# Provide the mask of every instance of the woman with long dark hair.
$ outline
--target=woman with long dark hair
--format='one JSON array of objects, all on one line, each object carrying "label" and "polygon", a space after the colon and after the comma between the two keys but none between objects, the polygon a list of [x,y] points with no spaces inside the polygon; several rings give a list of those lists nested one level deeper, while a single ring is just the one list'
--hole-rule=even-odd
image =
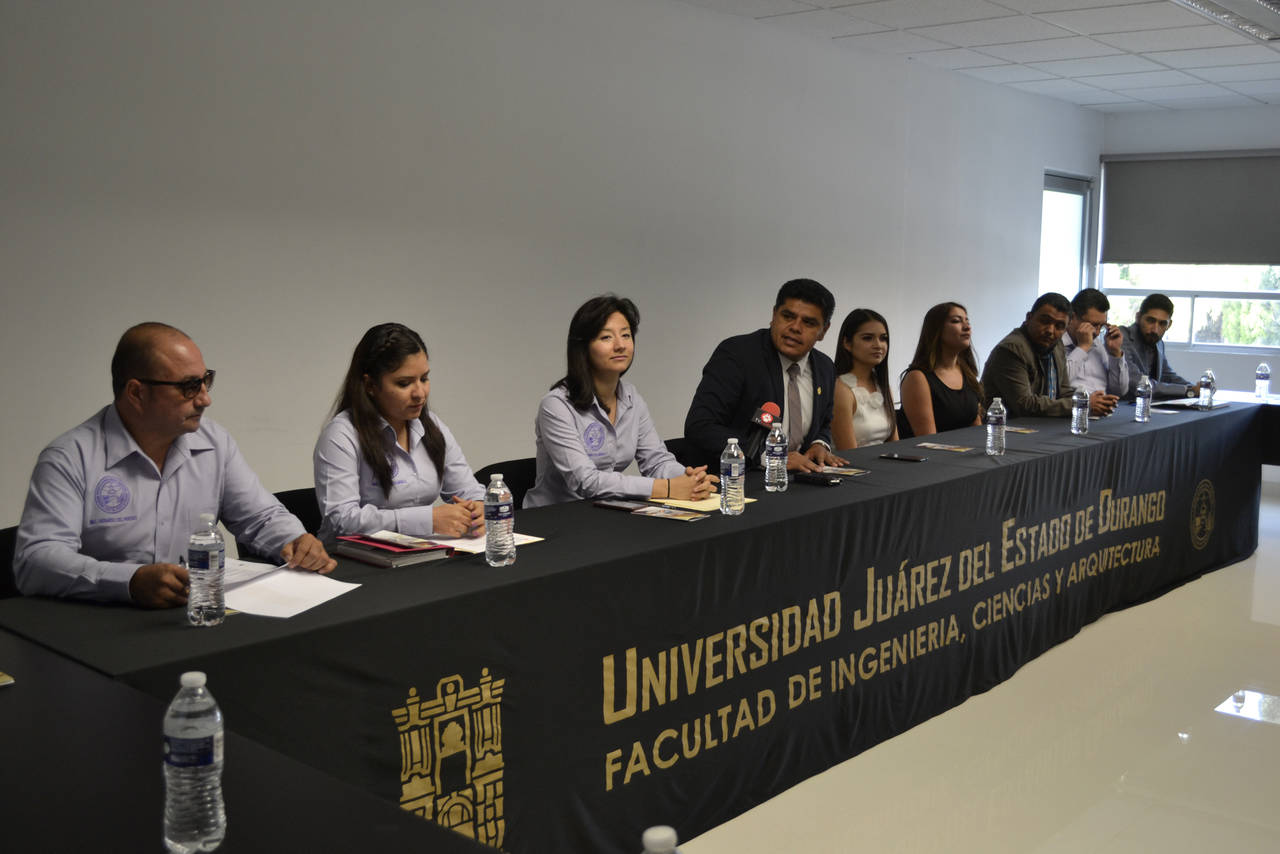
[{"label": "woman with long dark hair", "polygon": [[893,399],[889,383],[887,362],[890,342],[887,324],[883,316],[871,309],[857,308],[847,315],[839,331],[835,367],[838,382],[834,386],[832,433],[836,448],[842,449],[874,445],[897,439]]},{"label": "woman with long dark hair", "polygon": [[[535,485],[526,495],[522,506],[528,508],[585,498],[603,497],[701,499],[713,493],[717,478],[706,474],[705,467],[685,468],[666,448],[654,426],[646,404],[633,385],[621,379],[632,363],[639,313],[632,300],[609,294],[589,300],[574,313],[567,340],[567,372],[541,400],[535,423],[537,473]],[[623,474],[633,460],[638,464],[640,475]]]},{"label": "woman with long dark hair", "polygon": [[483,491],[448,428],[428,410],[429,368],[427,349],[418,333],[398,323],[383,323],[368,330],[358,343],[328,424],[323,429],[315,447],[313,458],[316,492],[322,514],[321,537],[328,540],[336,536],[388,530],[415,536],[478,536],[483,533]]},{"label": "woman with long dark hair", "polygon": [[934,306],[926,313],[914,357],[901,381],[902,409],[898,427],[903,438],[928,435],[981,424],[982,387],[978,377],[976,357],[971,345],[971,328],[965,306],[954,302],[946,302]]}]

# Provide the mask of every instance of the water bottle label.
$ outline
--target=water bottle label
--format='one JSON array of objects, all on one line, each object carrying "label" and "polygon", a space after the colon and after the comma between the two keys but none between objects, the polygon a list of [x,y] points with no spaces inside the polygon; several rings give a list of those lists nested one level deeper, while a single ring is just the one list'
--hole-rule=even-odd
[{"label": "water bottle label", "polygon": [[223,550],[216,549],[190,548],[188,554],[188,568],[197,570],[220,569],[223,565]]},{"label": "water bottle label", "polygon": [[223,733],[219,732],[213,735],[197,738],[164,737],[164,762],[174,767],[196,767],[210,765],[223,760]]},{"label": "water bottle label", "polygon": [[722,463],[721,468],[721,477],[738,477],[744,475],[745,471],[745,462],[736,460],[730,463]]},{"label": "water bottle label", "polygon": [[778,445],[766,445],[766,451],[767,455],[772,458],[785,459],[787,455],[786,445],[776,444]]},{"label": "water bottle label", "polygon": [[503,521],[510,521],[513,517],[513,502],[508,501],[495,504],[485,504],[484,515],[486,524],[490,524]]}]

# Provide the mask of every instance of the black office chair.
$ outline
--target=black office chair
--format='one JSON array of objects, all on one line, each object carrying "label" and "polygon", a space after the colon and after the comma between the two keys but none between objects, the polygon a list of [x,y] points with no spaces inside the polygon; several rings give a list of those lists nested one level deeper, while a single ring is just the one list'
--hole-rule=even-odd
[{"label": "black office chair", "polygon": [[[314,487],[306,487],[275,493],[275,496],[289,512],[299,519],[308,533],[315,534],[319,529],[322,519]],[[237,552],[241,558],[275,562],[280,560],[279,555],[263,555],[237,539],[236,544]]]},{"label": "black office chair", "polygon": [[19,595],[12,569],[16,542],[17,525],[0,530],[0,599],[15,597]]},{"label": "black office chair", "polygon": [[491,464],[475,472],[476,478],[483,486],[487,486],[493,473],[501,473],[505,483],[512,493],[514,507],[519,509],[528,490],[532,488],[536,479],[536,457],[507,460]]}]

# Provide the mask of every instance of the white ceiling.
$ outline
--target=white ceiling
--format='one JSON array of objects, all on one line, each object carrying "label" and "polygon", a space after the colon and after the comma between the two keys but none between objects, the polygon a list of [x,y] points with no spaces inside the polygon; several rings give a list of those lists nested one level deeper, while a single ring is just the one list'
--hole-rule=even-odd
[{"label": "white ceiling", "polygon": [[[848,47],[897,54],[920,63],[1107,112],[1230,107],[1280,103],[1280,41],[1264,42],[1167,0],[809,0],[683,0],[689,4],[757,19],[760,25],[787,29]],[[1216,0],[1221,6],[1230,4],[1251,19],[1280,33],[1280,16],[1253,0]]]}]

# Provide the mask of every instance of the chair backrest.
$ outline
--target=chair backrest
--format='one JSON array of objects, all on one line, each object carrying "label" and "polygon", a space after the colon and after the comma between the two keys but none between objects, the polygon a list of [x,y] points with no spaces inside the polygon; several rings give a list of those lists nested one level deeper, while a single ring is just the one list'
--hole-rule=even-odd
[{"label": "chair backrest", "polygon": [[665,440],[665,445],[668,451],[683,465],[688,467],[700,465],[701,455],[691,442],[686,437],[678,437]]},{"label": "chair backrest", "polygon": [[475,476],[482,486],[487,486],[493,473],[502,473],[504,482],[512,492],[514,506],[520,509],[525,495],[534,485],[536,478],[536,458],[531,457],[508,460],[491,464],[475,472]]},{"label": "chair backrest", "polygon": [[16,541],[17,525],[0,530],[0,599],[13,597],[19,595],[13,573],[13,563]]},{"label": "chair backrest", "polygon": [[[308,533],[315,534],[319,529],[322,520],[314,487],[305,487],[276,493],[275,496],[288,511],[299,519]],[[241,559],[255,559],[270,562],[279,562],[279,555],[261,555],[247,543],[236,540],[236,550]]]},{"label": "chair backrest", "polygon": [[314,486],[275,493],[275,497],[284,505],[286,509],[300,520],[307,532],[314,534],[319,530],[322,519]]}]

